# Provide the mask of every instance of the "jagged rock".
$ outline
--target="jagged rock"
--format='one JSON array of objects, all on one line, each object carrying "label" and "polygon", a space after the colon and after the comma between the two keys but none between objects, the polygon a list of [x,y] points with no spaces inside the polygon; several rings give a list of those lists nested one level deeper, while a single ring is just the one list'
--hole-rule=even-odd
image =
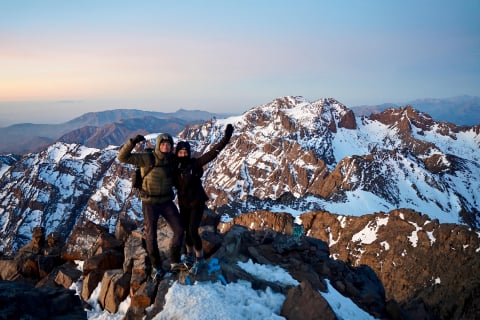
[{"label": "jagged rock", "polygon": [[3,258],[1,259],[0,260],[0,279],[3,280],[13,280],[19,273],[19,266],[17,262],[12,258]]},{"label": "jagged rock", "polygon": [[42,227],[34,227],[32,233],[32,238],[30,242],[24,246],[20,248],[17,254],[17,256],[22,256],[29,257],[33,255],[34,256],[41,254],[43,249],[45,245],[45,229]]},{"label": "jagged rock", "polygon": [[76,225],[66,243],[62,252],[62,258],[69,261],[81,260],[83,261],[93,256],[98,246],[97,242],[101,234],[108,234],[108,229],[105,228],[90,221],[86,221],[84,224],[80,223]]},{"label": "jagged rock", "polygon": [[87,319],[87,315],[79,298],[74,291],[61,288],[35,288],[31,285],[8,281],[0,281],[0,319]]},{"label": "jagged rock", "polygon": [[[384,213],[379,213],[358,217],[334,215],[326,212],[313,212],[301,215],[301,219],[307,233],[312,236],[329,243],[331,255],[354,266],[367,265],[372,269],[384,285],[386,300],[396,300],[406,310],[413,314],[437,315],[442,317],[460,319],[473,314],[471,310],[476,310],[479,299],[472,299],[480,286],[479,274],[472,270],[480,270],[480,257],[476,251],[480,246],[480,240],[476,232],[464,226],[445,224],[440,224],[435,220],[430,220],[428,216],[411,210],[402,209]],[[375,232],[376,238],[367,240],[368,232]],[[331,273],[339,267],[330,268],[329,278],[337,275]],[[347,286],[337,288],[340,292],[347,293]]]},{"label": "jagged rock", "polygon": [[[141,233],[134,229],[127,238],[125,245],[120,245],[106,234],[99,236],[104,230],[94,227],[102,232],[97,234],[94,255],[87,260],[93,261],[100,260],[109,252],[114,252],[124,248],[119,269],[110,269],[106,264],[94,270],[85,260],[88,272],[84,272],[82,299],[87,300],[103,275],[101,293],[99,299],[100,305],[109,312],[116,312],[119,305],[128,295],[132,300],[125,319],[151,319],[164,308],[165,295],[173,279],[186,285],[199,281],[219,282],[224,284],[241,280],[249,281],[256,290],[270,289],[288,295],[281,314],[298,314],[297,310],[291,310],[294,300],[307,297],[309,305],[323,308],[323,298],[317,293],[327,289],[324,279],[328,278],[335,289],[374,317],[381,319],[408,319],[416,316],[431,319],[447,316],[454,319],[467,318],[478,311],[478,276],[472,270],[479,268],[478,259],[470,259],[480,245],[478,235],[465,227],[441,224],[411,210],[396,210],[388,214],[378,213],[370,216],[346,217],[323,212],[313,212],[299,216],[302,225],[293,224],[293,219],[286,214],[275,215],[266,211],[251,212],[235,219],[235,223],[217,225],[224,233],[201,232],[204,243],[214,242],[205,265],[194,275],[184,272],[165,278],[158,285],[149,280],[150,267]],[[433,270],[443,270],[441,283],[455,281],[467,294],[454,290],[447,292],[440,284],[424,287],[414,279],[428,278],[429,273],[421,270],[422,259],[414,254],[417,249],[425,256],[429,254],[436,260],[444,264]],[[250,262],[281,267],[302,285],[284,284],[258,278],[242,269],[240,263]],[[413,256],[416,269],[421,271],[410,277],[401,273],[401,278],[394,278],[399,272],[394,267],[378,269],[378,260],[384,264],[390,257],[400,265],[403,252]],[[67,286],[74,281],[75,276],[64,277],[69,274],[63,265],[54,269],[48,277],[37,283],[43,287],[61,284]],[[446,261],[436,257],[435,250],[442,252],[450,250],[454,259],[462,262],[453,278]],[[381,279],[395,279],[395,285],[401,285],[404,291],[394,290],[389,285],[384,288]],[[366,230],[375,230],[377,239],[366,241]],[[168,235],[165,224],[159,223],[159,234]],[[411,295],[401,300],[391,294],[403,293]],[[85,242],[80,235],[75,235],[78,243]],[[216,226],[206,226],[205,230],[215,230]],[[390,243],[399,243],[399,250]],[[65,282],[51,279],[67,278]],[[472,277],[464,276],[468,269]],[[75,269],[73,262],[68,268]],[[159,239],[166,244],[168,239]]]},{"label": "jagged rock", "polygon": [[135,273],[137,270],[144,269],[144,264],[136,265],[136,263],[140,258],[143,262],[147,253],[144,247],[144,240],[142,235],[135,232],[130,235],[126,240],[124,250],[124,259],[123,268],[124,272]]},{"label": "jagged rock", "polygon": [[338,124],[339,128],[343,128],[355,130],[357,127],[355,116],[352,110],[348,110],[348,111],[344,113]]},{"label": "jagged rock", "polygon": [[116,313],[118,309],[119,304],[127,297],[129,293],[129,289],[130,275],[123,273],[122,269],[114,269],[112,270],[107,270],[104,274],[102,281],[101,291],[99,295],[98,300],[101,306],[106,310],[112,313]]},{"label": "jagged rock", "polygon": [[60,254],[62,247],[61,239],[58,238],[58,234],[52,233],[47,236],[48,242],[45,241],[44,228],[40,227],[34,227],[31,241],[26,245],[19,249],[18,253],[13,257],[7,257],[0,260],[0,279],[7,280],[25,281],[34,284],[41,279],[49,275],[55,267],[60,265],[65,262],[61,259]]},{"label": "jagged rock", "polygon": [[199,233],[202,239],[202,243],[204,254],[204,256],[208,258],[209,257],[220,248],[223,239],[222,235],[216,232],[212,232],[207,229],[199,228]]},{"label": "jagged rock", "polygon": [[69,268],[64,268],[58,272],[55,278],[55,283],[67,289],[71,287],[73,285],[72,284],[76,283],[81,276],[82,276],[82,272],[76,268],[73,267]]},{"label": "jagged rock", "polygon": [[104,275],[105,271],[101,270],[92,270],[92,271],[83,277],[81,296],[84,301],[87,301],[90,297],[93,292],[101,281]]},{"label": "jagged rock", "polygon": [[122,218],[118,220],[116,229],[115,230],[115,238],[123,242],[124,243],[126,242],[130,234],[136,229],[137,229],[137,225],[138,224],[133,221]]},{"label": "jagged rock", "polygon": [[151,305],[155,296],[157,288],[157,284],[150,281],[145,281],[140,287],[131,297],[130,308],[134,309],[138,308],[142,308],[144,309]]},{"label": "jagged rock", "polygon": [[127,320],[140,320],[147,319],[145,316],[145,308],[139,307],[134,307],[136,308],[130,307],[127,311],[124,318],[122,319]]},{"label": "jagged rock", "polygon": [[336,320],[337,318],[332,309],[322,296],[307,282],[301,282],[299,285],[289,290],[285,301],[282,307],[280,314],[290,320],[324,319],[329,320]]},{"label": "jagged rock", "polygon": [[[157,288],[157,292],[156,293],[154,302],[152,306],[146,313],[145,320],[149,320],[154,318],[158,313],[162,311],[165,304],[166,303],[165,296],[170,288],[169,279],[163,279],[159,284]],[[139,320],[141,319],[136,318]]]},{"label": "jagged rock", "polygon": [[143,240],[143,236],[141,234],[134,232],[127,239],[125,244],[123,269],[124,273],[128,273],[131,274],[131,280],[130,285],[131,295],[133,295],[147,279],[149,272],[151,268],[148,257]]},{"label": "jagged rock", "polygon": [[[73,262],[66,262],[57,266],[46,276],[40,279],[35,283],[35,287],[40,288],[44,287],[47,288],[56,288],[60,287],[69,288],[68,283],[72,283],[78,280],[82,276],[82,272],[79,270],[77,265]],[[57,278],[60,272],[62,275]]]},{"label": "jagged rock", "polygon": [[105,232],[101,232],[98,237],[93,251],[95,255],[103,253],[103,252],[112,250],[117,251],[123,251],[124,243],[124,242],[120,240],[115,238],[115,236],[109,233]]},{"label": "jagged rock", "polygon": [[86,275],[93,270],[104,270],[122,268],[124,258],[122,252],[117,250],[111,249],[107,249],[103,248],[101,253],[92,256],[84,261],[83,271]]},{"label": "jagged rock", "polygon": [[293,230],[293,219],[292,215],[285,213],[275,213],[264,211],[260,211],[253,213],[246,213],[233,218],[231,222],[225,223],[220,223],[219,228],[223,233],[227,232],[232,226],[237,225],[242,225],[247,227],[253,230],[260,229],[271,229],[278,232],[282,232],[286,234],[292,234]]},{"label": "jagged rock", "polygon": [[45,277],[52,271],[55,266],[61,264],[61,262],[60,255],[56,256],[38,256],[38,261],[37,259],[38,267],[38,276],[39,278],[43,278]]},{"label": "jagged rock", "polygon": [[217,232],[217,227],[221,220],[221,216],[210,210],[209,210],[206,206],[201,220],[200,229],[201,230],[206,232],[215,233]]},{"label": "jagged rock", "polygon": [[[351,267],[340,261],[330,260],[328,246],[322,241],[302,236],[298,238],[291,235],[287,235],[270,230],[249,231],[245,228],[235,224],[224,237],[222,247],[212,256],[218,260],[222,275],[228,282],[235,281],[239,279],[248,279],[254,288],[264,288],[268,286],[277,291],[285,293],[288,288],[243,274],[236,265],[237,260],[244,262],[250,259],[257,263],[280,266],[288,271],[298,281],[308,281],[309,285],[319,290],[327,290],[322,278],[328,277],[339,286],[340,291],[355,301],[371,314],[381,317],[386,315],[385,302],[385,292],[382,284],[373,271],[365,265],[357,268]],[[258,214],[261,218],[263,212]],[[242,221],[247,224],[246,220]]]}]

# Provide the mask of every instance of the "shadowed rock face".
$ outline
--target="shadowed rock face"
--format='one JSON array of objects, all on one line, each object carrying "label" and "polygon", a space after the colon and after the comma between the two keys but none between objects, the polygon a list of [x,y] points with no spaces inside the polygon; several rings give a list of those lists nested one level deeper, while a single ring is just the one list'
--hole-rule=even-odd
[{"label": "shadowed rock face", "polygon": [[[338,216],[323,212],[308,213],[301,216],[307,234],[329,243],[330,253],[338,259],[357,265],[368,265],[377,275],[384,285],[387,300],[394,299],[408,309],[421,303],[434,314],[439,315],[443,318],[461,318],[466,314],[479,311],[478,304],[471,299],[479,290],[480,279],[475,271],[480,269],[480,258],[478,251],[480,240],[477,233],[466,227],[450,224],[442,224],[412,210],[395,210],[387,214],[381,213],[359,217]],[[373,238],[367,237],[370,232],[374,234]]]},{"label": "shadowed rock face", "polygon": [[62,288],[36,288],[31,285],[22,283],[6,281],[0,281],[0,306],[2,319],[87,319],[87,314],[78,296],[76,296],[74,291],[69,290]]},{"label": "shadowed rock face", "polygon": [[[435,220],[412,210],[397,210],[387,213],[377,213],[360,217],[343,216],[324,212],[312,212],[304,214],[299,217],[306,235],[324,241],[328,246],[329,256],[353,266],[367,266],[381,282],[385,290],[386,301],[394,301],[402,306],[403,310],[415,318],[424,316],[454,319],[470,318],[480,311],[477,297],[480,281],[476,270],[480,269],[480,257],[478,253],[480,246],[480,239],[477,233],[466,227],[452,224],[440,224]],[[238,216],[226,224],[222,224],[221,230],[228,230],[229,226],[242,225],[255,230],[269,228],[279,231],[290,233],[293,227],[293,219],[288,219],[289,214],[275,214],[263,211],[258,211]],[[398,305],[387,303],[387,309],[398,310]]]},{"label": "shadowed rock face", "polygon": [[[184,284],[203,281],[227,283],[242,280],[249,281],[255,290],[269,289],[285,294],[286,298],[280,314],[289,318],[298,319],[323,317],[334,318],[333,310],[318,292],[327,292],[327,281],[339,292],[353,301],[372,316],[384,319],[408,319],[412,318],[435,319],[469,319],[478,313],[478,276],[476,272],[480,266],[478,251],[480,240],[476,233],[463,226],[443,224],[411,210],[396,210],[388,213],[377,213],[360,217],[339,216],[325,212],[310,212],[300,216],[301,225],[294,223],[292,216],[264,211],[252,212],[238,216],[228,223],[220,223],[207,211],[201,228],[207,262],[195,276],[183,271],[158,283],[152,283],[149,276],[151,267],[143,243],[143,236],[132,221],[120,220],[114,235],[104,228],[90,222],[76,227],[62,250],[62,265],[58,264],[47,274],[26,277],[21,268],[15,269],[17,273],[11,280],[19,284],[27,282],[43,288],[67,288],[82,277],[81,300],[86,301],[101,281],[100,306],[112,313],[117,312],[119,304],[129,295],[131,299],[129,319],[149,319],[162,310],[166,292],[174,279]],[[246,272],[240,265],[247,262],[281,267],[291,275],[295,283],[285,284],[264,280]],[[168,242],[172,232],[162,219],[159,225],[159,243],[168,269]],[[83,273],[75,265],[67,260],[83,260]],[[3,268],[8,264],[25,260],[0,259]],[[298,309],[299,304],[310,307]],[[40,259],[29,259],[34,263]]]}]

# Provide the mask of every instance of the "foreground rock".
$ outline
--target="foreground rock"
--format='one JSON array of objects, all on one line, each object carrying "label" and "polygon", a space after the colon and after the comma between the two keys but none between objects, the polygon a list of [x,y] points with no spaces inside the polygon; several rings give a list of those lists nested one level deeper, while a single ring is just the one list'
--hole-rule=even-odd
[{"label": "foreground rock", "polygon": [[[312,212],[301,215],[298,220],[305,234],[323,241],[328,245],[330,256],[351,266],[366,266],[378,277],[385,288],[385,294],[389,309],[396,309],[395,303],[401,305],[403,310],[414,319],[475,319],[480,313],[480,238],[478,232],[464,226],[449,224],[439,224],[439,222],[412,210],[403,209],[384,213],[377,213],[360,217],[336,215],[326,212]],[[258,211],[237,216],[231,223],[222,225],[221,229],[226,230],[232,225],[238,224],[254,229],[271,228],[278,231],[291,232],[295,224],[291,215]]]},{"label": "foreground rock", "polygon": [[60,287],[54,288],[36,288],[29,284],[9,281],[0,281],[0,319],[38,319],[44,320],[55,319],[74,320],[87,319],[87,315],[80,300],[74,291],[65,289]]},{"label": "foreground rock", "polygon": [[[134,222],[120,219],[114,234],[110,234],[107,229],[88,221],[77,226],[61,250],[61,264],[53,267],[50,273],[34,272],[25,277],[22,257],[27,253],[30,269],[41,269],[39,263],[45,255],[45,250],[32,250],[30,245],[14,258],[0,260],[4,267],[9,265],[9,284],[23,286],[27,282],[45,290],[63,290],[62,299],[68,301],[70,287],[75,283],[82,285],[80,296],[86,308],[94,290],[99,287],[98,304],[107,312],[116,313],[121,302],[130,297],[130,307],[124,319],[150,319],[163,310],[166,294],[174,280],[186,285],[199,281],[227,283],[243,280],[250,282],[254,290],[265,290],[269,288],[286,296],[280,314],[288,319],[336,319],[335,313],[320,293],[328,290],[328,283],[376,319],[473,319],[479,312],[479,236],[465,227],[442,225],[410,210],[400,210],[387,214],[380,213],[362,217],[345,217],[322,212],[314,212],[301,215],[301,225],[295,224],[291,215],[259,211],[239,216],[229,223],[219,223],[218,217],[206,214],[201,229],[207,263],[195,277],[185,272],[169,276],[158,283],[153,283],[149,276],[151,267],[144,246],[143,235]],[[241,267],[245,262],[278,266],[287,271],[296,282],[288,284],[265,280],[248,273]],[[159,224],[158,237],[162,248],[168,248],[171,231],[162,219]],[[55,291],[42,291],[42,296],[55,300]],[[8,304],[9,299],[24,299],[16,294],[2,299],[2,303]],[[79,296],[69,307],[73,310],[80,304]],[[166,262],[170,252],[162,250],[161,254]],[[74,261],[83,261],[83,267],[80,271]]]}]

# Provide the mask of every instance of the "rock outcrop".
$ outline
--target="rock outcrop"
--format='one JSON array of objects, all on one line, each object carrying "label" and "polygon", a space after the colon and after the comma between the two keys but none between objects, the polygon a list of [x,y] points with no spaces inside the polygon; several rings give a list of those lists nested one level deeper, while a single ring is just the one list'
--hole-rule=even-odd
[{"label": "rock outcrop", "polygon": [[[184,272],[166,278],[158,283],[152,282],[149,276],[151,267],[143,243],[143,236],[133,221],[120,220],[114,235],[107,229],[89,222],[77,226],[61,251],[63,264],[57,266],[46,276],[36,273],[37,278],[30,276],[29,281],[40,288],[67,289],[74,283],[82,283],[80,295],[86,309],[93,290],[100,285],[99,306],[112,313],[116,313],[121,302],[128,296],[131,302],[125,319],[151,319],[163,309],[166,293],[174,279],[185,285],[200,281],[227,283],[243,280],[249,281],[256,290],[270,289],[286,295],[281,314],[289,319],[335,319],[335,314],[320,293],[327,291],[327,281],[341,294],[348,297],[369,314],[378,319],[468,319],[479,313],[479,279],[476,271],[480,265],[478,252],[480,245],[478,234],[464,227],[441,224],[410,210],[400,210],[387,214],[380,213],[362,217],[346,217],[323,212],[313,212],[302,215],[296,223],[289,214],[278,214],[262,211],[241,215],[228,223],[221,223],[207,212],[201,229],[207,263],[195,276]],[[259,278],[245,271],[240,265],[247,262],[277,266],[286,270],[298,284],[284,284]],[[171,231],[161,219],[158,232],[164,248],[167,248]],[[72,261],[83,260],[83,268],[79,269]],[[25,283],[21,277],[12,277],[13,282]],[[166,259],[169,251],[164,251],[160,254]],[[37,256],[42,256],[41,251],[36,251]],[[2,259],[0,263],[12,260]]]},{"label": "rock outcrop", "polygon": [[[480,276],[476,270],[480,270],[480,236],[468,227],[451,224],[441,224],[437,221],[412,210],[403,209],[385,213],[378,213],[357,217],[336,215],[326,212],[311,212],[300,215],[299,220],[307,236],[326,242],[331,257],[348,265],[359,267],[366,266],[384,286],[386,299],[389,303],[387,308],[393,308],[397,303],[414,319],[420,318],[431,319],[471,319],[480,313]],[[223,224],[221,229],[226,230],[233,225],[241,225],[256,230],[264,227],[282,230],[292,230],[294,226],[293,219],[283,219],[272,213],[259,211],[238,216],[227,224]]]}]

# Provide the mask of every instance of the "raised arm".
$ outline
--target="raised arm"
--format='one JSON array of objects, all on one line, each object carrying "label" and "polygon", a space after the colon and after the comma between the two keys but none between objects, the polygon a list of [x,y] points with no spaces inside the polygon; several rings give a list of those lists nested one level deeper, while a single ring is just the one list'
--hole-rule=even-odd
[{"label": "raised arm", "polygon": [[218,154],[222,151],[229,142],[233,132],[233,127],[230,123],[226,127],[224,136],[217,144],[213,145],[211,149],[200,157],[198,160],[199,165],[203,166],[204,165],[216,158]]},{"label": "raised arm", "polygon": [[133,164],[141,167],[148,166],[151,164],[145,158],[142,154],[138,154],[132,153],[133,149],[138,142],[145,141],[145,137],[141,135],[137,135],[137,136],[128,140],[120,149],[117,157],[120,162],[124,163]]}]

